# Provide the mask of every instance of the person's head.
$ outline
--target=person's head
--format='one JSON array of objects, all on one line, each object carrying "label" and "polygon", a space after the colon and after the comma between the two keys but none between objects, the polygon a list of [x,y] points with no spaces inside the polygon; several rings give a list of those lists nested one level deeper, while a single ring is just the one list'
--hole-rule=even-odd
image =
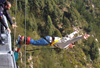
[{"label": "person's head", "polygon": [[5,5],[5,9],[8,10],[11,8],[11,3],[8,1],[7,1],[3,4]]}]

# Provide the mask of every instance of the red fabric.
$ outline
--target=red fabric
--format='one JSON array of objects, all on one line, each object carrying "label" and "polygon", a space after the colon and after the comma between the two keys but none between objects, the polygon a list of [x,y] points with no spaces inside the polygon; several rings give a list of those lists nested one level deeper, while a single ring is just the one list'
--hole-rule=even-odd
[{"label": "red fabric", "polygon": [[18,48],[17,51],[18,54],[20,48]]},{"label": "red fabric", "polygon": [[22,45],[23,36],[21,36],[20,46],[21,45]]},{"label": "red fabric", "polygon": [[29,45],[30,41],[31,38],[29,37],[28,36],[26,44]]}]

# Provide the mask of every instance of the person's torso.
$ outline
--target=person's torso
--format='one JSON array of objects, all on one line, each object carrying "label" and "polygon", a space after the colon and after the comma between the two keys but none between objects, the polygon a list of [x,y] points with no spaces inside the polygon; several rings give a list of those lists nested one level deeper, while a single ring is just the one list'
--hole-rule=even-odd
[{"label": "person's torso", "polygon": [[[64,43],[69,40],[71,39],[67,37],[61,37],[63,38],[59,37],[54,37],[54,41],[59,40],[55,43]],[[61,38],[61,39],[60,40],[60,38]]]},{"label": "person's torso", "polygon": [[2,15],[5,15],[7,11],[4,6],[4,4],[0,4],[0,11]]}]

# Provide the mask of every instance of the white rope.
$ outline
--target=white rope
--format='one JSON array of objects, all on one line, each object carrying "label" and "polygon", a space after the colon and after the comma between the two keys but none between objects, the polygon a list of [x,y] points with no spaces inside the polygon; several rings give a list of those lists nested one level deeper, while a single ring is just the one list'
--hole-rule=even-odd
[{"label": "white rope", "polygon": [[[25,1],[25,38],[26,36],[26,0]],[[25,42],[25,68],[26,68],[26,41]],[[24,39],[26,40],[26,38]]]}]

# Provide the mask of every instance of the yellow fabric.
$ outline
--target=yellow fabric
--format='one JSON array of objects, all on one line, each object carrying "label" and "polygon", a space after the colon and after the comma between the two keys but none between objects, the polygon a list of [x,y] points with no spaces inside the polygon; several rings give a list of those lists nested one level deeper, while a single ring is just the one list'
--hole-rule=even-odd
[{"label": "yellow fabric", "polygon": [[46,45],[48,46],[52,46],[62,38],[60,38],[56,40],[50,45]]}]

